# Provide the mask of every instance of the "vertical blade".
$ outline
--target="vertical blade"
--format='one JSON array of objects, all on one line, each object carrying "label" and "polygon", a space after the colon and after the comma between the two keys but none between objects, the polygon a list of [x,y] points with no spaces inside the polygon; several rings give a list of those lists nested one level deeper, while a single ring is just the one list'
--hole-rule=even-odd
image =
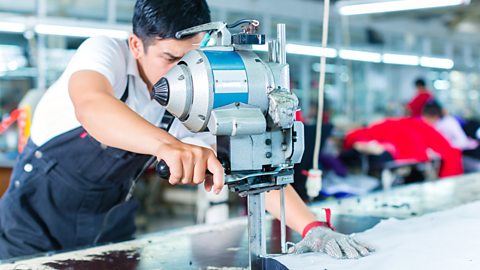
[{"label": "vertical blade", "polygon": [[264,197],[264,193],[257,194],[249,194],[247,200],[248,198],[248,227],[249,249],[249,254],[250,270],[258,270],[262,269],[262,257],[266,255],[266,243],[264,222],[265,214]]}]

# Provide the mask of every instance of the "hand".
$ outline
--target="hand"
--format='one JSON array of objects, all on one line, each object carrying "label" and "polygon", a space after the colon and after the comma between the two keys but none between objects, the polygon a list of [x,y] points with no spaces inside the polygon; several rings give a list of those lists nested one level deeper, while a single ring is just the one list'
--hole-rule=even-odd
[{"label": "hand", "polygon": [[361,257],[367,256],[374,251],[374,249],[357,241],[353,237],[332,231],[330,228],[324,227],[315,227],[308,232],[304,239],[289,249],[289,253],[299,254],[309,252],[320,252],[325,253],[334,258],[341,259],[357,259]]},{"label": "hand", "polygon": [[[199,184],[204,183],[206,191],[211,191],[212,187],[217,194],[222,190],[224,183],[224,169],[216,157],[214,152],[210,149],[190,144],[183,143],[179,141],[176,141],[160,145],[156,153],[157,159],[165,161],[169,167],[170,171],[170,176],[169,181],[172,185],[179,184]],[[212,173],[212,177],[206,176],[207,169]]]}]

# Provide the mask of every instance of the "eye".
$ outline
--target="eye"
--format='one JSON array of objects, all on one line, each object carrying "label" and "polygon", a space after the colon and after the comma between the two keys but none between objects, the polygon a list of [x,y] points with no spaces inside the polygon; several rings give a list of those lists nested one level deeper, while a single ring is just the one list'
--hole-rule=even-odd
[{"label": "eye", "polygon": [[166,62],[169,63],[173,63],[177,61],[178,59],[176,58],[165,56],[160,57]]}]

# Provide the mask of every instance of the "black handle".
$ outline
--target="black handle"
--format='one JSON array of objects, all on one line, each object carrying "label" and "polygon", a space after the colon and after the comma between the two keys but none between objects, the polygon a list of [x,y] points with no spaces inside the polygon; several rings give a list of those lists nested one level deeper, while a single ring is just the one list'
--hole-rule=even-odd
[{"label": "black handle", "polygon": [[[158,175],[162,178],[168,180],[170,177],[170,171],[169,167],[165,161],[164,160],[160,160],[156,165],[155,168]],[[210,175],[214,175],[209,171],[207,169],[206,174]]]},{"label": "black handle", "polygon": [[170,172],[169,167],[165,161],[164,160],[160,160],[156,165],[156,171],[159,176],[164,179],[168,180],[170,177]]}]

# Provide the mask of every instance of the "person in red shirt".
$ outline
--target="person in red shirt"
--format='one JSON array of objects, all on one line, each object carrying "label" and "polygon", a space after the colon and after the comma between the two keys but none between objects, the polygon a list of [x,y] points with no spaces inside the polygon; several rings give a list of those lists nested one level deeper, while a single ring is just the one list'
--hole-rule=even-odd
[{"label": "person in red shirt", "polygon": [[432,93],[426,88],[426,85],[425,80],[421,79],[417,79],[415,82],[416,89],[417,93],[415,97],[414,97],[407,103],[406,108],[407,114],[413,117],[420,117],[422,113],[423,106],[430,100],[434,98],[433,97]]},{"label": "person in red shirt", "polygon": [[433,127],[427,123],[422,118],[402,117],[400,118],[388,118],[381,122],[372,125],[368,127],[354,130],[347,134],[344,143],[344,149],[348,150],[353,148],[353,145],[358,142],[370,142],[375,141],[396,160],[413,160],[421,162],[430,160],[429,153],[432,150],[440,156],[441,160],[441,164],[439,176],[444,177],[463,174],[462,155],[460,150],[452,147],[448,141]]}]

